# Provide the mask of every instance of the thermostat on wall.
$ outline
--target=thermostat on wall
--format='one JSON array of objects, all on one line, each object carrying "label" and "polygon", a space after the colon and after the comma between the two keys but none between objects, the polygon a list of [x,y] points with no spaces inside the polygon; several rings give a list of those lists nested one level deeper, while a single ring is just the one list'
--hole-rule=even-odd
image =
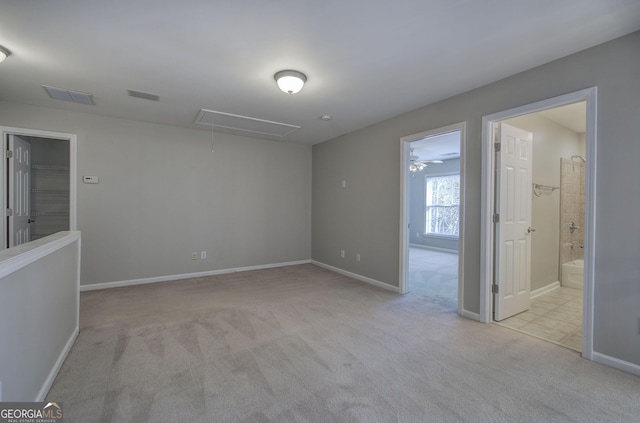
[{"label": "thermostat on wall", "polygon": [[83,176],[83,182],[86,184],[98,184],[99,182],[99,177],[95,176]]}]

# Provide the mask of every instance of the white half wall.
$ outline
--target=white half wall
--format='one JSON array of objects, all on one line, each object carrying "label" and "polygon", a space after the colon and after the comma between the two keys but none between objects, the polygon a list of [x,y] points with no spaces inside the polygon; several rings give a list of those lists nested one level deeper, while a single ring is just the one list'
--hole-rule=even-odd
[{"label": "white half wall", "polygon": [[60,232],[50,236],[0,252],[0,341],[0,379],[2,390],[0,394],[2,401],[20,402],[43,401],[78,333],[79,325],[80,232]]}]

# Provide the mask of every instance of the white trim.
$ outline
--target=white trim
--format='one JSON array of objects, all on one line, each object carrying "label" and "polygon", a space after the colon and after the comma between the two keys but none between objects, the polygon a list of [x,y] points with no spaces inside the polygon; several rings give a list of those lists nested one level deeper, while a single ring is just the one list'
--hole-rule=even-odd
[{"label": "white trim", "polygon": [[[69,230],[73,231],[77,230],[77,135],[73,134],[48,131],[20,128],[14,127],[0,126],[0,132],[2,139],[1,143],[4,147],[8,135],[26,136],[53,139],[64,140],[69,141],[69,175],[70,179],[69,186]],[[0,160],[0,177],[0,194],[2,198],[6,198],[6,160]],[[6,219],[2,219],[3,241],[0,250],[5,248],[7,242],[6,238],[7,228],[7,224]]]},{"label": "white trim", "polygon": [[561,282],[557,281],[537,289],[530,292],[530,299],[533,299],[540,296],[559,288],[560,287],[560,283]]},{"label": "white trim", "polygon": [[75,341],[79,333],[79,326],[76,326],[73,332],[59,356],[45,381],[44,382],[34,401],[36,402],[40,402],[44,401],[63,364]]},{"label": "white trim", "polygon": [[592,361],[605,365],[633,374],[640,376],[640,365],[639,365],[626,361],[604,354],[596,352],[592,352]]},{"label": "white trim", "polygon": [[81,258],[82,254],[81,247],[81,236],[78,239],[77,257],[76,280],[76,326],[79,330],[79,322],[80,300],[80,292],[81,270]]},{"label": "white trim", "polygon": [[449,235],[433,233],[423,233],[421,237],[424,238],[428,238],[453,241],[458,241],[459,239],[459,235]]},{"label": "white trim", "polygon": [[173,281],[212,276],[240,272],[273,268],[292,266],[311,263],[311,260],[295,261],[252,266],[224,269],[191,273],[170,275],[146,278],[102,283],[86,284],[80,286],[80,291],[89,291],[114,288],[129,286],[146,284],[169,281]]},{"label": "white trim", "polygon": [[398,287],[370,278],[351,272],[317,261],[313,260],[312,259],[311,263],[318,266],[326,269],[358,280],[381,288],[398,293],[399,291]]},{"label": "white trim", "polygon": [[76,241],[80,242],[80,232],[75,231],[73,232],[61,232],[18,246],[0,251],[0,279],[5,277],[54,252]]},{"label": "white trim", "polygon": [[400,141],[400,225],[399,229],[400,237],[399,266],[399,285],[398,290],[402,295],[408,292],[407,274],[409,265],[409,206],[408,183],[410,143],[429,136],[458,131],[460,132],[460,191],[459,214],[458,259],[458,314],[464,316],[476,314],[464,310],[464,256],[465,246],[464,242],[465,214],[466,140],[466,122],[462,122],[402,137]]},{"label": "white trim", "polygon": [[596,152],[597,140],[597,86],[489,115],[482,117],[482,171],[481,238],[483,243],[481,247],[480,298],[480,312],[481,322],[492,323],[492,300],[491,287],[493,276],[494,248],[493,225],[492,220],[495,194],[494,157],[493,139],[494,135],[494,123],[503,120],[586,100],[586,155],[585,226],[585,276],[583,316],[583,335],[582,356],[593,361],[593,335],[594,321],[593,312],[594,296],[596,212],[596,166],[597,156]]},{"label": "white trim", "polygon": [[463,317],[476,321],[480,322],[480,314],[478,313],[471,312],[467,310],[463,309],[461,315]]},{"label": "white trim", "polygon": [[449,249],[445,248],[430,246],[420,244],[416,244],[410,243],[410,248],[418,248],[426,250],[430,250],[448,253],[453,254],[458,254],[458,250]]}]

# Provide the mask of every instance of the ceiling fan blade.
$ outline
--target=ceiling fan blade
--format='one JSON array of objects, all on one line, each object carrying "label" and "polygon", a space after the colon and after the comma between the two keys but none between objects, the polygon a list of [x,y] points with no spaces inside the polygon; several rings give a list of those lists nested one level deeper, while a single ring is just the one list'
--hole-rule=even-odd
[{"label": "ceiling fan blade", "polygon": [[422,163],[427,164],[441,164],[444,162],[441,160],[418,160],[416,161]]}]

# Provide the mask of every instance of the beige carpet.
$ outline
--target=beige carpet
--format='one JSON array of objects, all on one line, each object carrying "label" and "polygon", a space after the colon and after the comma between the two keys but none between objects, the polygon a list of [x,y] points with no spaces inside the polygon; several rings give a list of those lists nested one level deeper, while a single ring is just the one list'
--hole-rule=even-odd
[{"label": "beige carpet", "polygon": [[457,316],[446,307],[418,293],[402,297],[311,265],[305,265],[190,280],[88,292],[81,294],[81,331],[46,400],[64,402],[65,422],[453,422],[639,422],[640,416],[640,378],[584,360],[575,352],[496,325],[481,324]]}]

